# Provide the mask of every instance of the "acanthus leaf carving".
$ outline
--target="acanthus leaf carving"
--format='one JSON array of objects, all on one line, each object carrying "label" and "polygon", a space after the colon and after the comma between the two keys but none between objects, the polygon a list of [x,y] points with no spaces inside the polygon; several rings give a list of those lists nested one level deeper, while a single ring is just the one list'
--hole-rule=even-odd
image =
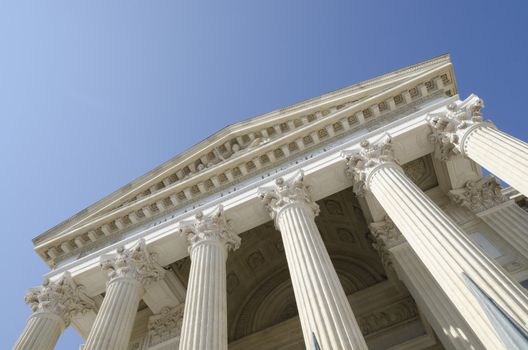
[{"label": "acanthus leaf carving", "polygon": [[497,179],[492,176],[487,176],[477,180],[467,182],[463,188],[451,190],[448,195],[453,202],[474,212],[479,212],[496,206],[506,201],[506,199],[502,193],[502,187]]},{"label": "acanthus leaf carving", "polygon": [[195,215],[195,219],[181,223],[180,232],[185,235],[190,244],[189,250],[191,250],[198,244],[208,241],[214,241],[223,243],[228,250],[235,250],[239,248],[241,239],[232,229],[228,221],[225,216],[223,206],[219,205],[210,213],[206,215],[201,211]]},{"label": "acanthus leaf carving", "polygon": [[390,249],[398,245],[406,242],[404,237],[389,217],[387,215],[383,220],[369,224],[370,231],[374,239],[373,247],[377,250],[382,260],[382,262],[386,268],[392,268],[392,261]]},{"label": "acanthus leaf carving", "polygon": [[259,189],[259,195],[266,209],[272,218],[272,219],[276,219],[280,211],[284,208],[290,205],[305,205],[316,217],[320,211],[319,205],[311,198],[311,188],[304,183],[304,172],[300,169],[296,174],[286,179],[282,177],[277,178],[274,185],[270,187],[263,187]]},{"label": "acanthus leaf carving", "polygon": [[393,304],[382,310],[377,310],[366,315],[361,316],[358,318],[358,322],[364,336],[375,332],[395,325],[402,322],[407,321],[416,317],[419,315],[416,305],[411,297]]},{"label": "acanthus leaf carving", "polygon": [[346,175],[354,180],[354,192],[358,195],[364,195],[364,194],[368,187],[368,179],[371,172],[378,166],[387,162],[393,162],[394,159],[391,135],[385,134],[379,141],[372,143],[367,140],[360,141],[360,150],[349,152],[342,152],[346,160]]},{"label": "acanthus leaf carving", "polygon": [[101,256],[101,266],[103,270],[108,271],[109,280],[111,281],[117,278],[131,278],[137,280],[144,288],[156,282],[164,277],[165,271],[157,262],[157,254],[148,251],[144,239],[140,239],[134,247],[127,249],[123,246],[118,247],[116,254],[108,256]]},{"label": "acanthus leaf carving", "polygon": [[464,154],[464,142],[466,137],[470,131],[477,127],[485,125],[492,125],[491,123],[483,121],[483,117],[481,110],[484,106],[484,101],[475,95],[471,95],[465,101],[452,103],[445,107],[445,111],[437,113],[432,113],[427,116],[427,122],[431,125],[433,133],[428,138],[435,146],[435,156],[439,159],[444,161],[449,159],[452,155]]},{"label": "acanthus leaf carving", "polygon": [[65,272],[57,281],[50,281],[48,278],[44,279],[42,286],[29,289],[24,299],[26,304],[30,304],[33,312],[48,312],[59,316],[64,322],[66,326],[71,322],[71,318],[76,315],[85,313],[91,310],[95,310],[95,302],[85,294],[83,285],[77,285],[73,280],[69,272]]},{"label": "acanthus leaf carving", "polygon": [[148,341],[149,347],[151,347],[166,341],[180,336],[183,321],[184,303],[174,307],[165,307],[157,314],[150,317],[148,323],[148,335],[149,339]]}]

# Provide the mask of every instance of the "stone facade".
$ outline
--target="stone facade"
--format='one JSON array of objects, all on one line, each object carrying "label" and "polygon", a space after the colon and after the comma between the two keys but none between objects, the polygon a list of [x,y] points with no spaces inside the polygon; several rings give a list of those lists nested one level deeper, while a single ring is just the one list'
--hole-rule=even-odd
[{"label": "stone facade", "polygon": [[[449,56],[443,56],[231,126],[230,126],[34,239],[35,250],[51,268],[41,287],[31,288],[25,300],[34,310],[14,349],[52,349],[64,328],[70,325],[85,339],[84,350],[307,349],[524,349],[528,344],[523,332],[528,326],[528,296],[523,286],[528,282],[528,214],[525,197],[528,193],[528,144],[501,132],[483,116],[484,102],[475,95],[460,100]],[[483,177],[480,166],[488,168],[494,176]],[[514,187],[502,189],[500,179]]]}]

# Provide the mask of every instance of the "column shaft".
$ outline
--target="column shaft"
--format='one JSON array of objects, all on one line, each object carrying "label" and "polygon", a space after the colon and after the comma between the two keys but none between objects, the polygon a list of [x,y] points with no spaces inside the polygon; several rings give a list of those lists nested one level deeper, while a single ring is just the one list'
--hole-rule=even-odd
[{"label": "column shaft", "polygon": [[512,201],[500,205],[496,208],[494,208],[475,214],[479,217],[491,227],[500,236],[526,258],[528,258],[528,213],[521,208],[515,203]]},{"label": "column shaft", "polygon": [[375,196],[404,236],[417,255],[434,277],[440,287],[451,301],[486,348],[491,349],[504,349],[504,345],[489,320],[483,308],[470,288],[464,275],[469,277],[511,317],[525,327],[528,322],[528,299],[521,287],[501,270],[474,245],[467,238],[461,228],[453,221],[412,182],[395,163],[386,163],[372,170],[369,187]]},{"label": "column shaft", "polygon": [[277,217],[277,225],[281,232],[297,304],[305,341],[307,348],[313,346],[313,335],[315,335],[321,349],[368,349],[358,325],[315,223],[313,214],[305,205],[299,205],[290,205],[280,211]]},{"label": "column shaft", "polygon": [[394,264],[395,269],[399,277],[404,283],[446,349],[467,350],[465,349],[476,350],[483,349],[484,347],[457,309],[443,291],[419,258],[416,255],[407,242],[390,249]]},{"label": "column shaft", "polygon": [[528,196],[528,164],[528,144],[507,134],[487,125],[483,125],[471,131],[467,136],[463,145],[465,154],[470,158],[500,178],[523,194]]},{"label": "column shaft", "polygon": [[127,350],[135,318],[143,290],[143,288],[139,282],[132,278],[120,277],[109,282],[104,300],[92,328],[85,345],[84,350]]},{"label": "column shaft", "polygon": [[84,293],[84,287],[75,283],[69,272],[66,272],[57,279],[53,281],[45,278],[41,286],[30,288],[24,299],[26,303],[31,305],[33,313],[29,319],[23,332],[13,349],[18,350],[38,350],[53,349],[61,333],[70,323],[72,317],[94,309],[96,304]]},{"label": "column shaft", "polygon": [[63,320],[58,316],[50,313],[42,312],[37,312],[30,317],[23,332],[14,346],[12,350],[53,350],[65,326]]},{"label": "column shaft", "polygon": [[188,222],[183,222],[180,229],[182,233],[186,235],[190,245],[191,267],[185,303],[179,350],[228,350],[227,324],[226,260],[228,251],[236,249],[240,246],[240,237],[233,232],[224,214],[221,204],[205,216],[203,212],[196,213],[195,220]]},{"label": "column shaft", "polygon": [[226,251],[222,243],[210,241],[196,245],[191,252],[191,267],[185,305],[183,323],[179,349],[184,350],[227,350],[228,346],[227,329],[227,306],[226,283]]}]

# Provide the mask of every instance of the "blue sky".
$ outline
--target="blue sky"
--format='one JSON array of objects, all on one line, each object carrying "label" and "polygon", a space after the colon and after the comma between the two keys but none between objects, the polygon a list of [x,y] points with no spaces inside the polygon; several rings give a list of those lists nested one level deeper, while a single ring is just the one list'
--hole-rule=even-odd
[{"label": "blue sky", "polygon": [[[462,98],[474,91],[486,101],[485,115],[501,129],[519,138],[528,139],[528,114],[525,106],[528,75],[528,27],[526,2],[440,1],[228,1],[89,1],[3,1],[0,6],[0,194],[1,243],[0,248],[0,273],[3,279],[0,302],[2,331],[0,349],[11,348],[31,311],[22,301],[27,288],[39,284],[47,268],[32,250],[32,238],[213,133],[226,125],[327,92],[445,53],[451,53]],[[77,349],[82,340],[69,329],[60,340],[57,349]]]}]

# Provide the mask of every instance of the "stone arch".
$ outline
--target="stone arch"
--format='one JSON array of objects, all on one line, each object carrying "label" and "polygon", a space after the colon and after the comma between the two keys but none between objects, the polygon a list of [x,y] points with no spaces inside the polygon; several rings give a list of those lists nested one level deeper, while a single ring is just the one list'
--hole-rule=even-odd
[{"label": "stone arch", "polygon": [[[297,313],[294,294],[289,272],[287,266],[282,266],[281,268],[270,273],[268,278],[253,286],[243,302],[241,307],[229,328],[229,335],[230,341],[238,339],[294,317]],[[372,257],[353,257],[341,251],[336,254],[332,254],[331,258],[339,278],[347,295],[371,286],[385,279],[381,265],[378,270],[371,262]]]}]

